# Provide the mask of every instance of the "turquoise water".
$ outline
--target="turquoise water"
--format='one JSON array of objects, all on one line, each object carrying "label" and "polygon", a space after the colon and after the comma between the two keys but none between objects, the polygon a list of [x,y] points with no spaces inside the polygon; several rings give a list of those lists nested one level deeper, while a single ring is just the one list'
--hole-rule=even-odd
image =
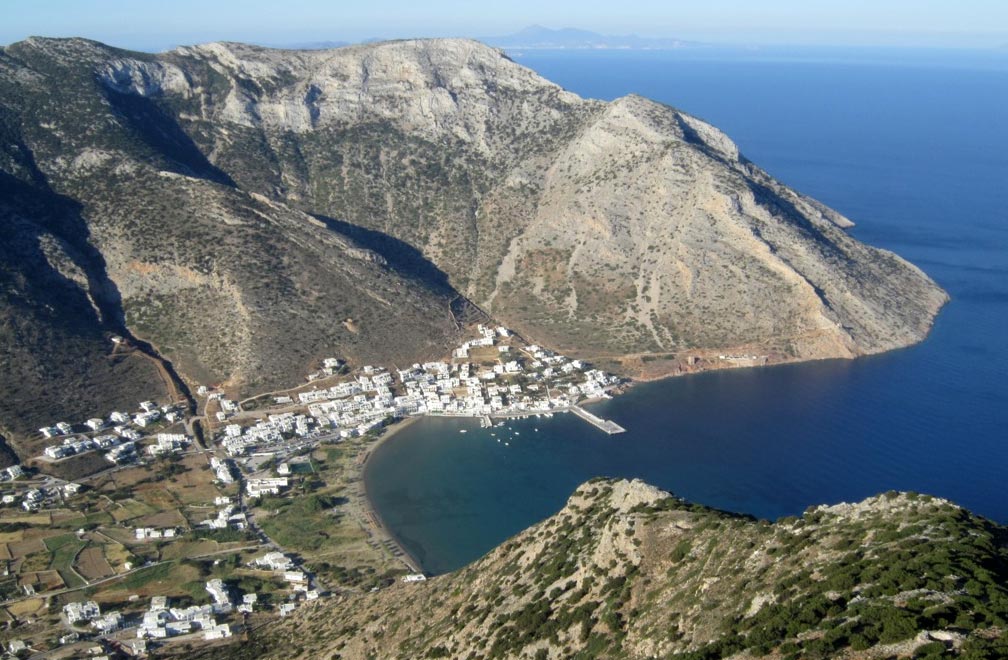
[{"label": "turquoise water", "polygon": [[506,446],[473,421],[427,419],[410,426],[375,452],[365,476],[370,495],[384,520],[430,573],[439,573],[463,566],[518,531],[558,510],[576,485],[596,475],[638,477],[703,504],[768,518],[799,513],[811,504],[857,499],[890,489],[910,489],[942,496],[1007,523],[1008,425],[1008,67],[1008,54],[893,53],[703,53],[540,53],[515,58],[581,95],[610,99],[633,91],[674,105],[720,126],[739,144],[744,154],[785,182],[830,204],[859,223],[852,233],[868,243],[894,250],[923,268],[953,296],[927,341],[915,347],[869,358],[707,374],[642,385],[592,410],[625,426],[629,433],[609,437],[570,415],[512,422]]}]

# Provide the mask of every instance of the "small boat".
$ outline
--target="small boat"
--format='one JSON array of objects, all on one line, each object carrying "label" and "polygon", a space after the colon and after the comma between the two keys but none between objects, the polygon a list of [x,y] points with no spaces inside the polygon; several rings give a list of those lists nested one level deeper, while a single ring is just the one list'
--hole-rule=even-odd
[{"label": "small boat", "polygon": [[505,442],[505,444],[504,442],[505,446],[509,446],[509,443]]},{"label": "small boat", "polygon": [[460,429],[459,432],[462,433],[467,433],[467,430],[465,429]]}]

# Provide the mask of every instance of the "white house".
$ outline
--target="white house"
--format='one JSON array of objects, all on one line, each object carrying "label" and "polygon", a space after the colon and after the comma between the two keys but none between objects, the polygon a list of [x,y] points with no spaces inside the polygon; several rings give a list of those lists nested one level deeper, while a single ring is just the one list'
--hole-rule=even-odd
[{"label": "white house", "polygon": [[83,621],[91,621],[101,615],[100,607],[93,601],[86,601],[84,602],[78,602],[68,603],[63,609],[69,623],[73,625]]}]

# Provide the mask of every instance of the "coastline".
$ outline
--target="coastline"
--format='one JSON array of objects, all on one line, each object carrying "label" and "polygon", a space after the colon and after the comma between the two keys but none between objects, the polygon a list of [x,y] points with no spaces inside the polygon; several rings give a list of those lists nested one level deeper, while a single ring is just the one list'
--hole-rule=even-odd
[{"label": "coastline", "polygon": [[422,417],[406,417],[387,427],[384,433],[369,447],[357,466],[365,512],[374,524],[377,533],[391,541],[402,554],[399,558],[409,569],[416,573],[426,573],[420,561],[409,551],[386,523],[375,506],[368,492],[365,474],[368,465],[375,450],[376,450],[402,430],[417,422]]},{"label": "coastline", "polygon": [[[617,386],[609,390],[611,398],[620,396],[636,386],[664,380],[713,372],[742,369],[752,370],[786,366],[808,362],[831,361],[849,361],[878,354],[909,348],[927,339],[934,322],[934,315],[927,330],[922,337],[906,344],[882,350],[847,356],[797,357],[783,358],[776,356],[771,360],[756,364],[731,364],[708,362],[696,368],[680,369],[675,371],[650,375],[638,373],[624,375],[625,380]],[[405,546],[383,519],[368,492],[365,474],[373,452],[402,430],[413,425],[421,416],[400,419],[386,428],[385,432],[365,451],[357,466],[363,500],[364,513],[367,520],[361,522],[366,526],[369,521],[377,535],[390,542],[400,554],[396,557],[412,571],[426,574],[423,565]],[[605,398],[581,400],[577,405],[590,405],[603,402]],[[490,415],[494,418],[521,417],[524,413]]]}]

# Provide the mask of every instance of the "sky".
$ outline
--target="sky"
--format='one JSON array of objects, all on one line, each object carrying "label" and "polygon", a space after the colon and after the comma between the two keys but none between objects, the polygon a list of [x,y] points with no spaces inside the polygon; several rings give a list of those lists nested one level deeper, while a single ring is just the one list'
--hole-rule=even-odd
[{"label": "sky", "polygon": [[619,0],[513,0],[480,2],[476,0],[27,0],[0,0],[0,45],[32,36],[81,36],[123,47],[158,51],[179,45],[224,40],[283,46],[323,41],[357,41],[365,39],[440,36],[490,37],[512,33],[534,23],[554,28],[572,27],[610,34],[634,34],[738,45],[783,44],[990,48],[1008,48],[1008,0]]}]

